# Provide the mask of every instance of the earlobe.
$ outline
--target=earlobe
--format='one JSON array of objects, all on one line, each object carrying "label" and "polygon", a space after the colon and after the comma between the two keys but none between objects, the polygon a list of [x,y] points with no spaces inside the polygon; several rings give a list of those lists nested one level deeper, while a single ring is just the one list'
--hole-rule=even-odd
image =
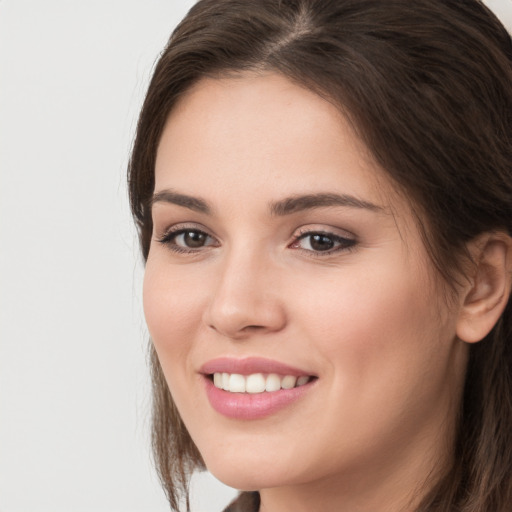
[{"label": "earlobe", "polygon": [[488,233],[472,242],[469,248],[473,258],[474,264],[472,276],[469,284],[464,293],[460,314],[457,323],[457,335],[460,340],[470,343],[479,342],[491,331],[505,309],[511,293],[512,271],[512,239],[508,234],[500,233]]}]

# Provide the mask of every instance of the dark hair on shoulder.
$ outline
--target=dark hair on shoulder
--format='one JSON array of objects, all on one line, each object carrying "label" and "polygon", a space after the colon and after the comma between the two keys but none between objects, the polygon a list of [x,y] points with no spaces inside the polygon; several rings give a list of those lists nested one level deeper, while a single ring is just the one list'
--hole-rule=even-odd
[{"label": "dark hair on shoulder", "polygon": [[[485,231],[500,230],[512,234],[512,42],[509,34],[492,13],[477,0],[200,0],[176,29],[157,63],[141,113],[129,167],[129,189],[132,211],[137,224],[144,258],[148,256],[152,229],[150,199],[153,192],[156,151],[167,117],[180,97],[199,79],[255,71],[275,71],[337,104],[376,160],[411,202],[432,261],[445,281],[453,283],[460,270],[460,259],[468,242]],[[511,302],[490,334],[479,343],[472,345],[452,467],[429,491],[416,512],[504,512],[512,509],[512,308]],[[153,447],[157,467],[172,508],[178,511],[180,496],[184,496],[188,508],[187,485],[191,471],[205,466],[176,409],[155,353],[151,347],[154,396],[153,409]]]}]

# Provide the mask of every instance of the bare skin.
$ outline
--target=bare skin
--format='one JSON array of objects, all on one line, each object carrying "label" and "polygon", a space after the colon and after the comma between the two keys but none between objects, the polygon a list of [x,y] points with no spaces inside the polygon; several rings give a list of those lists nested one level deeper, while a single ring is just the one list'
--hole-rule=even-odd
[{"label": "bare skin", "polygon": [[[145,275],[144,301],[147,323],[175,402],[210,471],[229,486],[261,492],[261,512],[312,511],[363,512],[411,510],[430,481],[450,463],[455,417],[461,394],[468,347],[458,336],[466,291],[449,307],[444,299],[445,289],[435,275],[406,200],[398,194],[333,105],[276,74],[229,79],[204,79],[189,92],[170,116],[157,152],[153,237]],[[258,420],[227,418],[213,408],[206,395],[202,365],[218,357],[234,358],[261,357],[292,365],[315,379],[298,401]]]}]

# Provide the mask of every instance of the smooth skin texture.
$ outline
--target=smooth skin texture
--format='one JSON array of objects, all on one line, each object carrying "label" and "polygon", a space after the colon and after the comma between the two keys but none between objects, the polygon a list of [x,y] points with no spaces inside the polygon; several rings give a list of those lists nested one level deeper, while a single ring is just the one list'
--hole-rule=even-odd
[{"label": "smooth skin texture", "polygon": [[[364,512],[410,510],[427,482],[448,464],[457,407],[460,398],[469,345],[457,338],[457,329],[466,327],[469,316],[463,314],[471,283],[452,301],[446,301],[447,289],[434,272],[408,205],[332,104],[278,75],[266,73],[222,79],[203,79],[183,97],[168,119],[157,153],[153,235],[144,282],[144,306],[148,326],[171,392],[185,424],[211,472],[227,484],[240,489],[261,490],[262,512],[313,511]],[[270,358],[304,370],[318,378],[300,400],[270,416],[252,421],[226,418],[211,408],[199,368],[214,357],[252,357]],[[324,196],[292,203],[286,200],[308,195]]]}]

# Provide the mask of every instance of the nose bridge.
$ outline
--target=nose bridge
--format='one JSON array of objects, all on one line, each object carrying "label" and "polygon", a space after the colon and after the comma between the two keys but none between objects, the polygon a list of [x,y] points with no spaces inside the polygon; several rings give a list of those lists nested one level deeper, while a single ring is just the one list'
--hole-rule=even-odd
[{"label": "nose bridge", "polygon": [[279,330],[284,326],[285,320],[284,311],[272,283],[275,270],[271,259],[265,251],[256,249],[251,243],[239,243],[228,251],[218,268],[219,272],[214,292],[211,297],[205,320],[208,325],[219,333],[232,338],[243,338],[256,331],[260,333]]}]

